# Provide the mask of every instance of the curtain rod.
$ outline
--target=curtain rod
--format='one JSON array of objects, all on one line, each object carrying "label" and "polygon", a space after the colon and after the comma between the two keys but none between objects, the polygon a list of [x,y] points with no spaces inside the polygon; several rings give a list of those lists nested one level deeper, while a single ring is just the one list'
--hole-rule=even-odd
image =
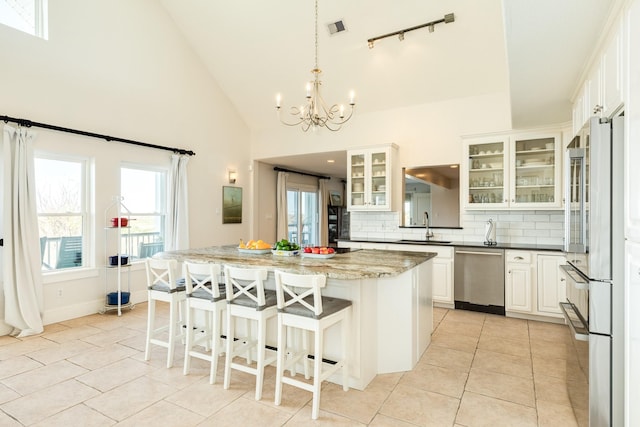
[{"label": "curtain rod", "polygon": [[297,171],[275,166],[273,171],[279,171],[292,173],[309,176],[315,177],[321,179],[326,179],[330,181],[331,177],[319,175],[314,174],[305,172]]},{"label": "curtain rod", "polygon": [[163,146],[137,141],[110,136],[67,128],[43,123],[35,122],[25,119],[14,118],[7,116],[0,116],[0,120],[6,122],[13,122],[26,127],[36,127],[59,131],[69,133],[103,139],[109,142],[112,141],[152,148],[165,150],[180,154],[195,156],[195,152],[188,150]]}]

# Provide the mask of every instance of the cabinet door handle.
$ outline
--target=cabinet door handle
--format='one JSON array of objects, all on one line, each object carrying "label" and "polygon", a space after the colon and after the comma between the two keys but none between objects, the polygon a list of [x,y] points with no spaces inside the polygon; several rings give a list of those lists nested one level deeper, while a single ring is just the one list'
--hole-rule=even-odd
[{"label": "cabinet door handle", "polygon": [[512,199],[511,202],[515,202],[515,199]]},{"label": "cabinet door handle", "polygon": [[520,256],[517,256],[513,259],[518,260],[524,260],[524,258]]},{"label": "cabinet door handle", "polygon": [[560,281],[563,282],[561,281],[566,281],[566,279],[565,278],[561,278]]},{"label": "cabinet door handle", "polygon": [[511,274],[512,273],[511,270],[508,270],[508,274]]}]

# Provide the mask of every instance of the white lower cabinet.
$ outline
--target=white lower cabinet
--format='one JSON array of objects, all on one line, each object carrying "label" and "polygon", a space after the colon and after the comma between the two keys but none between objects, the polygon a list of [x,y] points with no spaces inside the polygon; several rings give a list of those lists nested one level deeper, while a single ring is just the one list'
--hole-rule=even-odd
[{"label": "white lower cabinet", "polygon": [[511,312],[551,317],[562,318],[562,313],[559,307],[559,302],[566,300],[566,284],[560,272],[559,266],[567,262],[563,255],[545,252],[520,251],[508,250],[505,254],[505,311]]},{"label": "white lower cabinet", "polygon": [[561,318],[562,312],[559,307],[559,302],[566,300],[566,282],[560,271],[560,265],[566,264],[566,258],[561,255],[556,255],[538,254],[537,259],[537,311],[541,313],[555,315]]},{"label": "white lower cabinet", "polygon": [[531,313],[533,308],[532,299],[532,289],[534,266],[532,261],[533,253],[526,251],[517,251],[509,250],[505,252],[505,312],[513,311]]}]

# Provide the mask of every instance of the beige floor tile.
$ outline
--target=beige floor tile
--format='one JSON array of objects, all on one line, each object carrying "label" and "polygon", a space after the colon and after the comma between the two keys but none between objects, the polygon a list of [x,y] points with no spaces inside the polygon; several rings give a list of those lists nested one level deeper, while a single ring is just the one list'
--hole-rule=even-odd
[{"label": "beige floor tile", "polygon": [[497,315],[490,315],[488,314],[485,319],[485,325],[490,326],[503,326],[513,328],[517,328],[528,329],[528,322],[527,320]]},{"label": "beige floor tile", "polygon": [[72,379],[47,388],[0,405],[0,409],[16,419],[25,425],[29,425],[34,424],[62,411],[100,394],[98,391],[79,382]]},{"label": "beige floor tile", "polygon": [[464,390],[468,375],[467,373],[442,367],[422,364],[417,366],[411,371],[405,373],[399,383],[401,385],[416,388],[421,390],[434,392],[460,399]]},{"label": "beige floor tile", "polygon": [[403,372],[398,372],[396,373],[382,374],[376,375],[372,381],[369,384],[366,389],[376,389],[385,390],[391,392],[397,385],[400,380],[404,374]]},{"label": "beige floor tile", "polygon": [[[266,378],[263,384],[262,395],[260,402],[266,405],[271,406],[277,409],[293,413],[298,411],[312,399],[312,393],[284,383],[280,405],[275,405],[275,394],[276,378]],[[247,384],[247,391],[241,395],[243,398],[255,400],[255,387],[253,382]],[[312,378],[305,380],[303,375],[298,372],[297,379],[312,384]],[[328,383],[321,384],[321,397],[325,397],[322,392],[327,387]],[[219,382],[222,384],[222,380]]]},{"label": "beige floor tile", "polygon": [[533,377],[532,366],[532,362],[530,357],[524,357],[495,352],[483,349],[478,349],[474,358],[472,368],[480,370],[522,377],[531,379]]},{"label": "beige floor tile", "polygon": [[529,340],[529,334],[528,329],[524,323],[525,327],[512,326],[508,325],[485,324],[482,330],[482,335],[488,335],[496,337],[509,339],[516,340]]},{"label": "beige floor tile", "polygon": [[544,358],[569,359],[576,359],[575,351],[571,344],[563,342],[555,341],[531,340],[531,352],[533,356]]},{"label": "beige floor tile", "polygon": [[104,427],[113,426],[116,422],[116,421],[90,408],[83,404],[79,404],[65,410],[35,424],[33,427],[66,427],[79,426]]},{"label": "beige floor tile", "polygon": [[155,368],[145,363],[134,360],[130,358],[127,358],[77,377],[78,381],[80,381],[103,392],[105,392],[144,375],[151,373]]},{"label": "beige floor tile", "polygon": [[184,408],[165,401],[160,401],[135,414],[124,421],[118,424],[118,427],[125,427],[129,426],[134,427],[171,427],[175,426],[186,427],[199,425],[206,418]]},{"label": "beige floor tile", "polygon": [[36,351],[55,346],[55,342],[45,338],[39,337],[34,337],[27,340],[15,340],[3,346],[0,346],[0,361],[4,361],[11,358],[27,354]]},{"label": "beige floor tile", "polygon": [[478,338],[460,335],[452,335],[448,333],[436,331],[432,336],[431,345],[469,352],[474,352],[478,343]]},{"label": "beige floor tile", "polygon": [[210,385],[207,378],[203,377],[200,380],[187,387],[173,393],[165,398],[165,400],[179,406],[205,417],[209,417],[234,401],[238,399],[249,390],[253,390],[252,387],[244,383],[236,384],[228,390],[224,390],[222,382]]},{"label": "beige floor tile", "polygon": [[93,323],[99,322],[104,320],[104,315],[96,313],[95,314],[67,320],[58,323],[61,325],[66,326],[72,328],[76,328],[92,324]]},{"label": "beige floor tile", "polygon": [[14,344],[20,342],[21,340],[12,336],[8,335],[3,335],[5,336],[0,336],[0,347],[5,346],[3,345]]},{"label": "beige floor tile", "polygon": [[64,330],[69,329],[69,326],[61,324],[62,323],[56,323],[52,324],[46,325],[44,327],[44,331],[41,335],[41,336],[46,338],[48,334],[59,332]]},{"label": "beige floor tile", "polygon": [[482,334],[478,343],[478,348],[500,353],[523,357],[530,357],[531,352],[529,342],[528,340],[515,340],[502,338],[490,335],[486,335]]},{"label": "beige floor tile", "polygon": [[537,416],[535,408],[529,407],[506,401],[485,396],[470,392],[465,392],[461,401],[460,407],[455,421],[459,424],[470,427],[492,427],[503,426],[518,427],[537,426]]},{"label": "beige floor tile", "polygon": [[120,421],[130,417],[151,405],[176,392],[176,389],[163,383],[151,379],[146,377],[141,377],[125,384],[119,386],[86,401],[85,404],[89,407]]},{"label": "beige floor tile", "polygon": [[239,398],[224,407],[200,424],[202,426],[214,426],[218,427],[225,426],[236,426],[240,425],[247,426],[262,426],[266,427],[273,426],[281,426],[292,417],[292,413],[274,408],[251,399]]},{"label": "beige floor tile", "polygon": [[331,412],[322,410],[322,407],[320,408],[319,415],[317,420],[311,420],[311,414],[312,408],[310,404],[299,410],[291,419],[286,422],[286,427],[326,426],[334,426],[363,427],[366,425]]},{"label": "beige floor tile", "polygon": [[562,405],[569,405],[571,404],[568,393],[566,380],[537,373],[534,378],[535,389],[536,395],[536,399],[538,402],[543,401],[550,402]]},{"label": "beige floor tile", "polygon": [[541,375],[545,375],[564,380],[580,382],[586,382],[587,380],[586,374],[573,362],[569,363],[563,359],[553,359],[533,356],[533,372],[534,376]]},{"label": "beige floor tile", "polygon": [[0,412],[0,425],[4,427],[20,427],[24,425],[20,423],[13,418],[1,411]]},{"label": "beige floor tile", "polygon": [[104,348],[94,347],[88,351],[68,358],[68,360],[80,366],[93,370],[109,365],[113,363],[131,356],[137,355],[137,351],[119,344],[115,344]]},{"label": "beige floor tile", "polygon": [[[384,387],[368,387],[363,391],[351,389],[345,393],[342,387],[336,384],[329,383],[322,388],[321,393],[320,409],[329,412],[340,415],[367,425],[374,417],[384,402],[390,394],[392,390]],[[309,399],[312,399],[312,394],[307,392]]]},{"label": "beige floor tile", "polygon": [[[17,392],[2,384],[0,384],[0,404],[19,398],[20,396]],[[0,425],[2,425],[1,422]]]},{"label": "beige floor tile", "polygon": [[84,341],[99,347],[106,347],[114,344],[120,341],[130,339],[136,337],[141,337],[145,335],[142,332],[123,327],[113,330],[103,331],[81,339]]},{"label": "beige floor tile", "polygon": [[62,343],[67,341],[82,339],[103,331],[90,325],[81,326],[70,328],[66,330],[62,330],[58,332],[52,333],[47,335],[47,339],[58,343]]},{"label": "beige floor tile", "polygon": [[384,415],[378,414],[369,425],[371,427],[413,427],[416,425]]},{"label": "beige floor tile", "polygon": [[435,332],[448,334],[453,335],[460,335],[472,337],[478,339],[480,335],[483,328],[482,323],[474,322],[470,322],[451,320],[448,319],[441,322]]},{"label": "beige floor tile", "polygon": [[26,356],[19,356],[4,360],[0,364],[0,380],[14,376],[35,369],[39,368],[43,366],[43,364],[32,359]]},{"label": "beige floor tile", "polygon": [[65,381],[83,374],[88,370],[64,360],[58,362],[25,372],[3,380],[3,383],[23,396]]},{"label": "beige floor tile", "polygon": [[460,400],[458,399],[427,391],[425,391],[405,386],[399,384],[386,401],[380,411],[381,414],[410,423],[423,426],[443,426],[452,425],[456,416]]},{"label": "beige floor tile", "polygon": [[44,349],[31,352],[27,356],[44,364],[51,364],[74,356],[95,348],[95,346],[80,340],[72,340],[59,344],[55,342],[55,345]]},{"label": "beige floor tile", "polygon": [[433,345],[428,347],[419,362],[419,364],[427,364],[444,367],[464,372],[468,372],[470,370],[472,361],[474,357],[474,353],[442,347],[435,345]]},{"label": "beige floor tile", "polygon": [[531,407],[535,407],[535,398],[533,381],[534,380],[491,372],[482,371],[472,367],[464,390],[488,396]]},{"label": "beige floor tile", "polygon": [[483,313],[471,311],[461,310],[449,310],[443,320],[450,320],[468,322],[474,322],[482,324],[485,320],[488,315]]},{"label": "beige floor tile", "polygon": [[569,427],[576,427],[578,426],[573,410],[570,406],[543,401],[538,402],[538,427],[554,427],[558,426]]}]

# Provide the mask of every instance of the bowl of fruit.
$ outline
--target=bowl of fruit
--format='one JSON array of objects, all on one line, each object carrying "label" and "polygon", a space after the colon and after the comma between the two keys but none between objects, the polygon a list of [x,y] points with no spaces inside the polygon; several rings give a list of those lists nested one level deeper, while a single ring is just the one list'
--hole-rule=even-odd
[{"label": "bowl of fruit", "polygon": [[271,244],[267,243],[262,240],[250,240],[245,244],[241,238],[239,243],[238,250],[240,253],[253,254],[268,254],[271,250]]},{"label": "bowl of fruit", "polygon": [[297,243],[288,241],[289,240],[283,239],[275,243],[272,250],[272,254],[278,256],[297,256],[300,252],[300,247]]},{"label": "bowl of fruit", "polygon": [[324,259],[333,258],[336,254],[334,248],[328,247],[321,247],[315,246],[317,247],[306,247],[303,249],[302,256],[309,258],[317,258]]}]

